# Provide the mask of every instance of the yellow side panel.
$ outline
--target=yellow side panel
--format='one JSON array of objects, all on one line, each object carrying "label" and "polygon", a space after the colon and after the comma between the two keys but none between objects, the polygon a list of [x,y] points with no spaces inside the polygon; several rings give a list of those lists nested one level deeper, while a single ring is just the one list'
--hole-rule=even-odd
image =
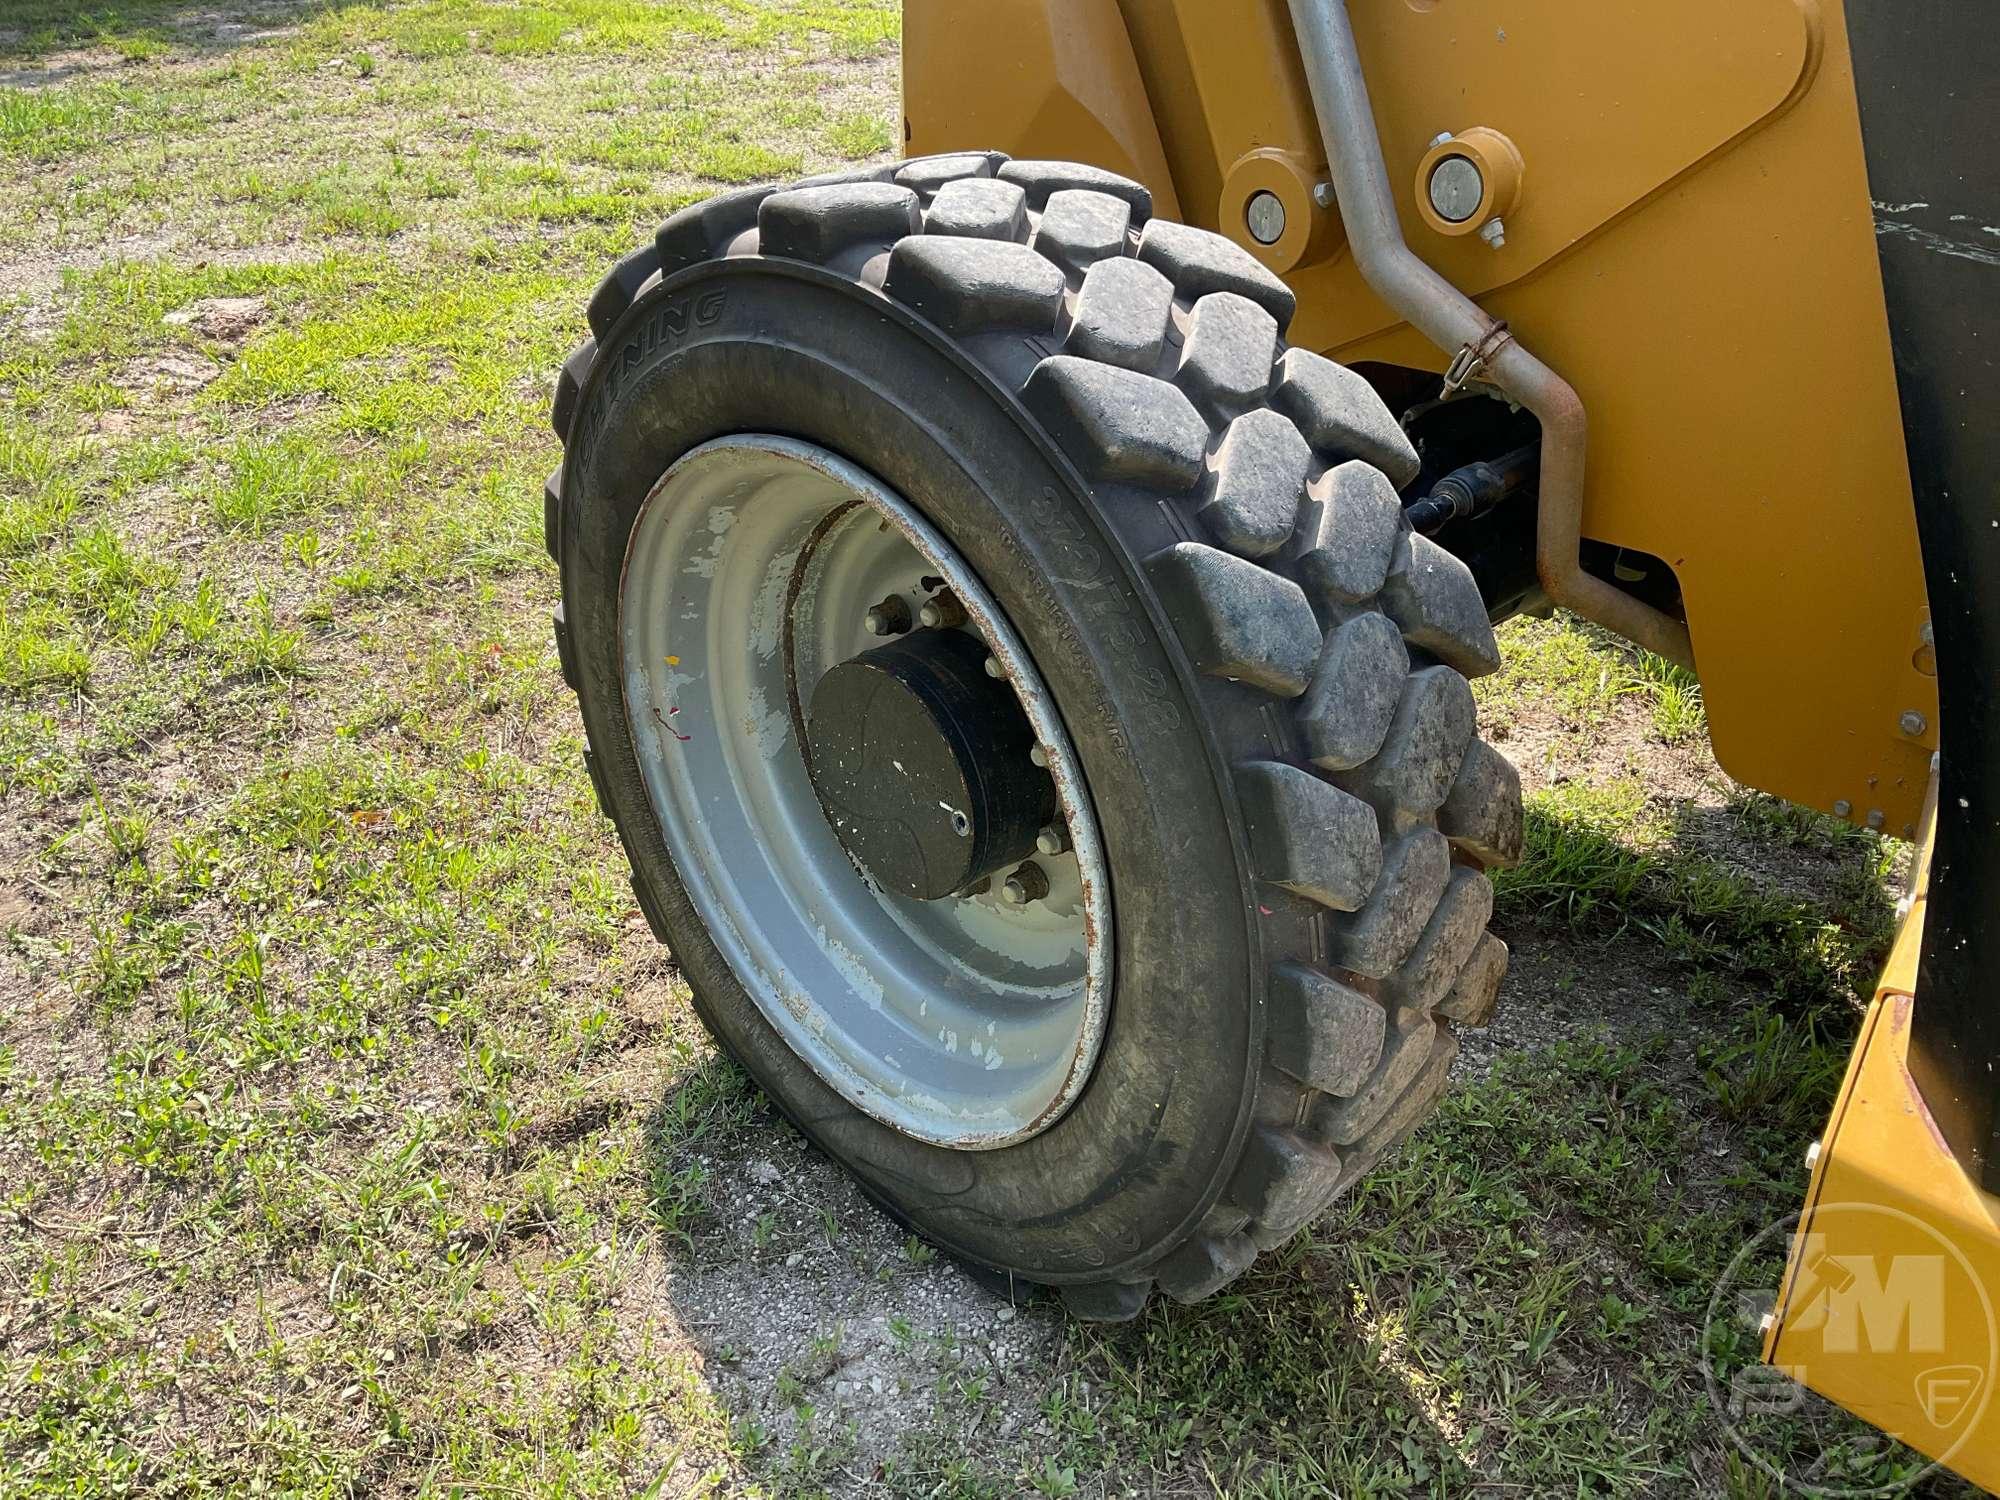
[{"label": "yellow side panel", "polygon": [[1158,213],[1182,217],[1129,39],[1115,0],[1006,0],[968,5],[961,0],[916,0],[905,7],[903,38],[903,93],[906,155],[964,149],[1003,149],[1015,156],[1085,161],[1144,181],[1154,193]]},{"label": "yellow side panel", "polygon": [[1941,1137],[1907,1071],[1910,1020],[1924,910],[1920,900],[1907,918],[1867,1019],[1815,1168],[1766,1344],[1765,1359],[1812,1389],[1988,1489],[2000,1488],[2000,1320],[2000,1202],[1967,1177]]},{"label": "yellow side panel", "polygon": [[[1917,671],[1924,592],[1842,11],[1836,0],[1603,0],[1350,0],[1387,161],[1411,245],[1497,315],[1580,391],[1591,422],[1584,534],[1666,558],[1680,579],[1719,761],[1738,779],[1813,806],[1905,833],[1916,821],[1937,723],[1934,680]],[[907,0],[905,94],[912,151],[987,145],[1022,155],[1075,156],[1136,176],[1189,219],[1247,241],[1240,205],[1219,201],[1233,164],[1260,147],[1324,164],[1282,0],[1134,0],[1063,5],[1056,0]],[[1506,133],[1525,157],[1524,191],[1502,249],[1430,232],[1415,209],[1416,166],[1435,135],[1479,125]],[[1347,358],[1441,370],[1446,358],[1397,322],[1364,286],[1336,233],[1315,239],[1331,253],[1287,273],[1301,300],[1293,340]]]}]

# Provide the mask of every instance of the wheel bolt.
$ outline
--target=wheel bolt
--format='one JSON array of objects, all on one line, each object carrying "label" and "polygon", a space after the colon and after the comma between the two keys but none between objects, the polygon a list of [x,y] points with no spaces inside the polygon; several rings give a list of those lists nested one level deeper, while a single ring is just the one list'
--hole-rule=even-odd
[{"label": "wheel bolt", "polygon": [[1046,769],[1049,763],[1048,753],[1042,745],[1038,744],[1031,749],[1030,756],[1031,762],[1038,767]]},{"label": "wheel bolt", "polygon": [[984,663],[985,674],[994,679],[1002,679],[1005,675],[1005,668],[997,657],[988,655]]},{"label": "wheel bolt", "polygon": [[1022,864],[1006,878],[1001,887],[1001,899],[1009,905],[1019,907],[1044,898],[1048,894],[1049,884],[1046,874],[1033,861]]},{"label": "wheel bolt", "polygon": [[864,616],[864,627],[871,635],[882,636],[896,635],[909,631],[911,624],[911,613],[907,602],[900,595],[891,595],[867,610]]},{"label": "wheel bolt", "polygon": [[918,612],[918,620],[924,627],[934,629],[953,628],[964,623],[967,617],[962,605],[950,590],[942,590],[933,597],[923,603]]},{"label": "wheel bolt", "polygon": [[1037,848],[1043,854],[1049,856],[1059,855],[1068,851],[1070,843],[1066,826],[1061,824],[1051,824],[1041,830],[1037,838]]}]

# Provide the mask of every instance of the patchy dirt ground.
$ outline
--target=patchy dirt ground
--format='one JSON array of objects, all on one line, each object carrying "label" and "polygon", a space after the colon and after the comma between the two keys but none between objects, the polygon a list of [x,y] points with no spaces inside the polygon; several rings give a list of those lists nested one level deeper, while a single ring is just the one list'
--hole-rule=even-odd
[{"label": "patchy dirt ground", "polygon": [[[1739,1246],[1793,1203],[1888,926],[1895,847],[1735,788],[1707,756],[1698,688],[1567,620],[1516,622],[1481,710],[1530,790],[1529,859],[1501,883],[1497,925],[1515,955],[1494,1025],[1467,1036],[1452,1101],[1378,1176],[1220,1298],[1109,1329],[1072,1324],[1050,1302],[979,1282],[902,1231],[779,1120],[701,1033],[677,973],[633,906],[617,843],[596,813],[546,628],[556,589],[538,538],[549,387],[601,269],[680,203],[735,182],[815,171],[889,151],[896,137],[896,10],[870,0],[543,0],[186,7],[150,0],[87,16],[59,0],[21,0],[0,45],[0,961],[0,1492],[383,1494],[1772,1494],[1701,1393],[1699,1328],[1709,1288]],[[1789,1473],[1863,1431],[1817,1413],[1760,1436]],[[1841,1447],[1839,1473],[1882,1480],[1914,1469],[1908,1454]]]}]

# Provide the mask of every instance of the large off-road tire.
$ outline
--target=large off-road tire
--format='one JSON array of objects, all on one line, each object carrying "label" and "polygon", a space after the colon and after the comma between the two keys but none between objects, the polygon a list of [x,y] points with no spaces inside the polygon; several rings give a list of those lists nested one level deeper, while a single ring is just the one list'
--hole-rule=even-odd
[{"label": "large off-road tire", "polygon": [[[1488,1015],[1506,964],[1485,869],[1519,857],[1519,779],[1476,735],[1469,677],[1495,669],[1498,650],[1473,578],[1458,560],[1406,526],[1398,494],[1420,465],[1397,421],[1362,377],[1283,341],[1294,295],[1248,254],[1220,236],[1152,218],[1145,188],[1090,167],[974,153],[924,159],[784,188],[734,191],[683,210],[615,267],[588,304],[591,332],[561,371],[553,422],[568,451],[545,496],[546,539],[563,577],[556,641],[588,731],[590,776],[632,862],[638,899],[717,1036],[791,1118],[905,1222],[963,1258],[1054,1287],[1086,1318],[1132,1317],[1155,1285],[1182,1301],[1209,1296],[1295,1232],[1415,1126],[1439,1094],[1458,1047],[1451,1026]],[[695,447],[738,433],[775,433],[835,452],[907,499],[958,551],[1011,621],[1061,714],[1101,830],[1116,925],[1108,1025],[1092,1070],[1059,1118],[998,1149],[972,1151],[918,1139],[852,1104],[789,1046],[733,969],[670,854],[640,761],[663,753],[621,673],[620,596],[637,517],[659,478]]]}]

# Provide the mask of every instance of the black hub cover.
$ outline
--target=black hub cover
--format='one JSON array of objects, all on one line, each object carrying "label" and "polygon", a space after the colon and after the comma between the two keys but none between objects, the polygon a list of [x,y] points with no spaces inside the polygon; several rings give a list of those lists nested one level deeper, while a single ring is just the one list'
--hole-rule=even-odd
[{"label": "black hub cover", "polygon": [[920,630],[836,665],[821,677],[813,692],[807,731],[810,773],[822,807],[843,847],[885,889],[925,899],[940,899],[1015,865],[1033,852],[1037,832],[1054,818],[1053,780],[1031,761],[1033,731],[1010,686],[986,674],[987,647],[976,637],[958,630]]}]

